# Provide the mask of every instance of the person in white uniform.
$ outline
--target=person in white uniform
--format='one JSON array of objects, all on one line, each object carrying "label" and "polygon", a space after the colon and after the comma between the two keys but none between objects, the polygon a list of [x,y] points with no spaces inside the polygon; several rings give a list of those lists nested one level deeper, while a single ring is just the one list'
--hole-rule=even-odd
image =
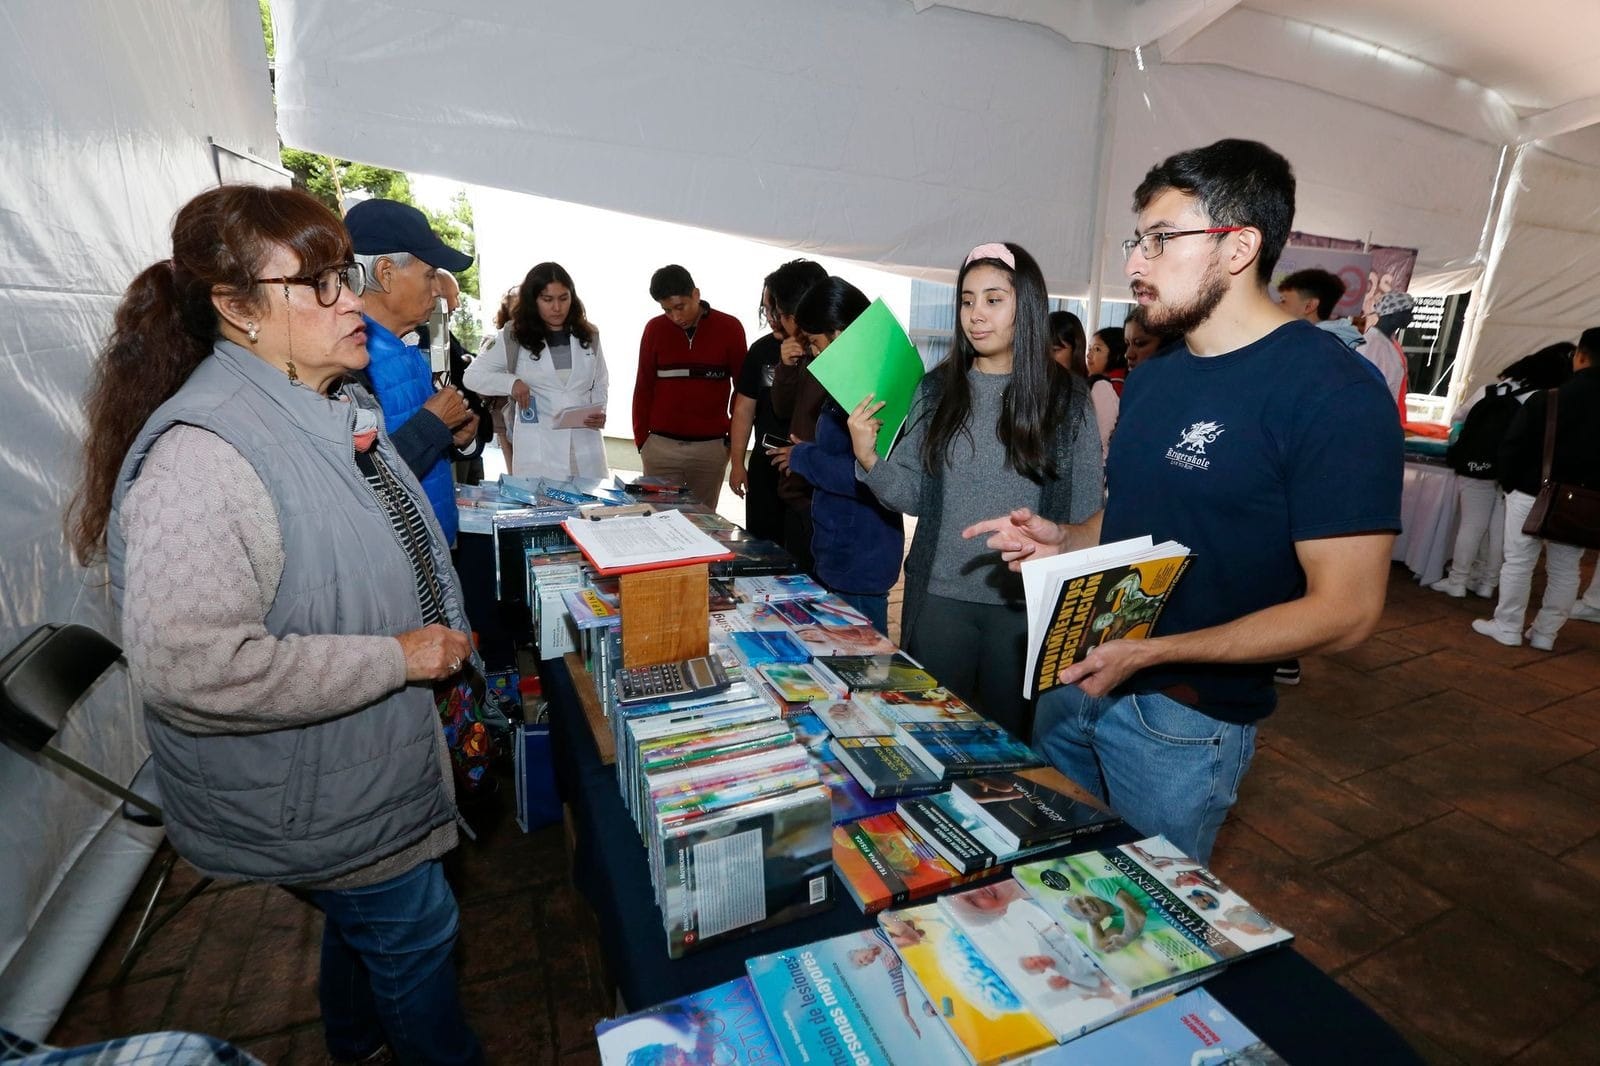
[{"label": "person in white uniform", "polygon": [[[468,388],[485,396],[509,396],[512,404],[507,414],[513,448],[512,475],[561,479],[572,477],[601,478],[609,474],[601,432],[605,423],[609,376],[596,329],[589,320],[569,274],[558,263],[546,262],[533,266],[522,284],[515,313],[496,335],[488,337],[462,379]],[[574,428],[557,428],[556,422],[578,421]],[[595,408],[574,416],[574,409]]]}]

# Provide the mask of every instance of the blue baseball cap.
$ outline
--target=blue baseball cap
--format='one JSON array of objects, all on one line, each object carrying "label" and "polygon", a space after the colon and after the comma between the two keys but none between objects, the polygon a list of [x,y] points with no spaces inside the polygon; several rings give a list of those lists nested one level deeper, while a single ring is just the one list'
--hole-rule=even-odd
[{"label": "blue baseball cap", "polygon": [[446,245],[431,228],[425,215],[417,208],[401,202],[384,199],[367,199],[352,206],[343,218],[355,252],[362,255],[378,255],[400,252],[410,253],[430,266],[447,270],[453,273],[465,270],[472,264],[474,258]]}]

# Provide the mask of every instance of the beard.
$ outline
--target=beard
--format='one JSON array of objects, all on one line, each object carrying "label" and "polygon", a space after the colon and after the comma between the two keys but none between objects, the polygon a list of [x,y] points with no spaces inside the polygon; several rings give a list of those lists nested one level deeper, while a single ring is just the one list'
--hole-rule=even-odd
[{"label": "beard", "polygon": [[[1209,266],[1197,292],[1189,302],[1182,304],[1166,304],[1155,302],[1145,304],[1146,325],[1153,332],[1176,336],[1187,334],[1207,320],[1219,305],[1227,291],[1227,278],[1220,266],[1214,262]],[[1144,286],[1134,290],[1159,294],[1152,287]]]}]

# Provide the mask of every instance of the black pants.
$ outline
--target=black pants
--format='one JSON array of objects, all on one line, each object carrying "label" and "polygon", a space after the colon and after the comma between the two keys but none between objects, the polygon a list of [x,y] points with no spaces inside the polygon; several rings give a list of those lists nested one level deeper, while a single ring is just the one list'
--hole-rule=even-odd
[{"label": "black pants", "polygon": [[785,543],[785,514],[787,509],[776,493],[779,474],[764,450],[758,447],[749,454],[747,465],[746,514],[745,528],[752,535],[781,545]]},{"label": "black pants", "polygon": [[1024,742],[1031,740],[1032,706],[1022,695],[1026,658],[1027,620],[1024,608],[973,603],[927,594],[910,630],[902,634],[903,647],[953,692]]}]

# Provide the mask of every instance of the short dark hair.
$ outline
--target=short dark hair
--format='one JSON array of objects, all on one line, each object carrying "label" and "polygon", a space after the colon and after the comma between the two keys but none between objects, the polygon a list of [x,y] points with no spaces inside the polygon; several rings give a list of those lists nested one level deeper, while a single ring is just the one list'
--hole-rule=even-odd
[{"label": "short dark hair", "polygon": [[1285,277],[1278,285],[1279,291],[1290,290],[1315,297],[1318,303],[1318,319],[1323,320],[1329,319],[1340,300],[1345,296],[1346,284],[1335,275],[1324,269],[1312,267],[1299,270]]},{"label": "short dark hair", "polygon": [[831,334],[845,329],[871,306],[871,301],[858,288],[841,278],[825,275],[822,280],[810,286],[792,312],[800,329],[808,334]]},{"label": "short dark hair", "polygon": [[1050,336],[1052,346],[1067,347],[1074,358],[1086,349],[1086,332],[1077,314],[1064,310],[1051,311],[1048,317]]},{"label": "short dark hair", "polygon": [[651,279],[649,289],[651,298],[658,302],[675,297],[686,297],[692,295],[696,287],[690,274],[682,265],[670,264],[655,271]]},{"label": "short dark hair", "polygon": [[800,258],[785,263],[765,277],[764,283],[775,307],[780,313],[794,315],[802,299],[812,287],[829,278],[826,269],[816,262]]},{"label": "short dark hair", "polygon": [[1295,209],[1295,180],[1291,166],[1283,156],[1260,142],[1227,138],[1211,145],[1175,154],[1149,170],[1134,194],[1134,212],[1142,211],[1158,194],[1170,188],[1195,196],[1209,220],[1216,226],[1248,226],[1260,231],[1263,238],[1257,262],[1258,281],[1268,282],[1289,235]]},{"label": "short dark hair", "polygon": [[1586,354],[1592,362],[1600,364],[1600,326],[1587,328],[1580,336],[1576,348]]}]

